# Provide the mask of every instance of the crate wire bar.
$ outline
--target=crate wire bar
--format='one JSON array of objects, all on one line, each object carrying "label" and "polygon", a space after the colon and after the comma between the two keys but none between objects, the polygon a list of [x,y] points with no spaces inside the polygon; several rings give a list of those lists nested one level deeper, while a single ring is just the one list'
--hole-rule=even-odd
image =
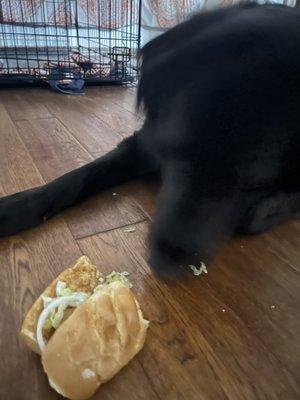
[{"label": "crate wire bar", "polygon": [[141,0],[0,0],[0,84],[10,79],[17,80],[27,80],[31,82],[37,80],[52,81],[50,80],[82,79],[89,82],[109,82],[126,83],[135,81],[137,74],[137,53],[140,43],[141,14]]}]

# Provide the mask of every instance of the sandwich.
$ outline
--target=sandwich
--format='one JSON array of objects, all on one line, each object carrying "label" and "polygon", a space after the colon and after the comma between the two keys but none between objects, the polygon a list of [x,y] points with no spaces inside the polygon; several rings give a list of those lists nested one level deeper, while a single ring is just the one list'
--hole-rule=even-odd
[{"label": "sandwich", "polygon": [[127,273],[119,273],[113,272],[105,278],[87,257],[83,255],[73,267],[65,270],[50,284],[35,302],[27,314],[22,325],[20,336],[29,348],[40,355],[44,370],[48,376],[50,386],[65,397],[74,400],[82,400],[87,399],[93,395],[100,385],[111,379],[118,372],[140,351],[144,344],[149,321],[144,319],[139,305],[131,290],[131,286],[127,278]]}]

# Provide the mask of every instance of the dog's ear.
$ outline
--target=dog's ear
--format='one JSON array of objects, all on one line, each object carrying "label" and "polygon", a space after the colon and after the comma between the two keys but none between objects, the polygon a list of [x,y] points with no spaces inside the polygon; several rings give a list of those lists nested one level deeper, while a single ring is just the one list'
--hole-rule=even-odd
[{"label": "dog's ear", "polygon": [[178,170],[174,169],[168,172],[164,180],[163,187],[160,195],[158,211],[150,235],[150,264],[158,274],[162,275],[179,272],[183,269],[188,270],[186,265],[199,265],[201,261],[208,262],[216,252],[220,245],[234,234],[240,218],[240,211],[237,207],[238,202],[238,193],[230,188],[220,190],[217,194],[215,182],[211,182],[211,187],[199,185],[199,178],[185,173],[182,169]]}]

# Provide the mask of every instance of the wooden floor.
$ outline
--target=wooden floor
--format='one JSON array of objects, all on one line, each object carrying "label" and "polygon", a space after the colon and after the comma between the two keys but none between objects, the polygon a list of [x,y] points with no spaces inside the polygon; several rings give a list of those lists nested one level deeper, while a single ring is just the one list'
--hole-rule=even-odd
[{"label": "wooden floor", "polygon": [[[94,399],[103,400],[252,400],[267,399],[290,400],[300,398],[300,220],[291,221],[261,236],[238,238],[225,247],[210,266],[208,275],[198,278],[191,275],[190,280],[169,287],[155,279],[148,266],[146,238],[150,222],[155,210],[156,184],[136,182],[106,191],[83,204],[62,214],[42,226],[14,237],[0,240],[0,358],[0,400],[43,400],[61,398],[49,388],[38,357],[27,350],[17,336],[23,316],[43,289],[63,269],[71,265],[82,254],[89,255],[102,271],[127,270],[145,314],[151,322],[146,344],[141,353],[110,382],[100,389]],[[109,151],[124,137],[130,135],[139,123],[134,112],[134,92],[132,88],[89,87],[85,97],[65,96],[53,93],[46,89],[18,89],[0,91],[0,195],[6,195],[44,183]],[[125,232],[127,226],[136,227],[135,233]]]}]

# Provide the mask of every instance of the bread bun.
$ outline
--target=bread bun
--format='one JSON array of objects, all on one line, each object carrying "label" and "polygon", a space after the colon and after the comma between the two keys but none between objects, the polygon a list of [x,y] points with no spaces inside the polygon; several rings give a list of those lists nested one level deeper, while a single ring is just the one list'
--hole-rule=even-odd
[{"label": "bread bun", "polygon": [[[77,261],[74,267],[65,270],[47,287],[39,298],[35,302],[27,314],[24,320],[21,328],[20,337],[31,350],[39,354],[41,354],[36,338],[36,329],[39,316],[43,309],[43,302],[42,297],[56,297],[56,285],[58,281],[66,282],[71,290],[79,292],[92,293],[95,287],[99,284],[99,280],[101,277],[99,270],[94,266],[88,257],[82,256]],[[46,340],[49,340],[54,331],[44,331],[44,336]]]},{"label": "bread bun", "polygon": [[[40,355],[42,347],[42,363],[50,384],[58,393],[70,399],[77,400],[86,399],[93,395],[99,386],[111,378],[132,359],[143,346],[149,321],[144,320],[138,303],[130,289],[130,284],[126,278],[126,273],[119,273],[113,272],[104,279],[98,270],[87,257],[83,256],[78,260],[73,268],[66,269],[54,280],[32,306],[25,318],[22,326],[20,335],[29,348]],[[45,324],[49,312],[56,309],[61,302],[68,304],[56,325],[52,321],[49,329]],[[81,300],[78,304],[71,305],[70,299],[79,296]],[[51,302],[44,308],[44,299]],[[60,290],[68,290],[67,294]]]},{"label": "bread bun", "polygon": [[99,386],[110,379],[133,358],[144,345],[148,323],[143,317],[139,306],[130,289],[119,282],[112,282],[94,294],[74,311],[70,317],[59,327],[48,343],[42,355],[42,363],[50,384],[57,392],[72,400],[84,400],[93,395]]}]

